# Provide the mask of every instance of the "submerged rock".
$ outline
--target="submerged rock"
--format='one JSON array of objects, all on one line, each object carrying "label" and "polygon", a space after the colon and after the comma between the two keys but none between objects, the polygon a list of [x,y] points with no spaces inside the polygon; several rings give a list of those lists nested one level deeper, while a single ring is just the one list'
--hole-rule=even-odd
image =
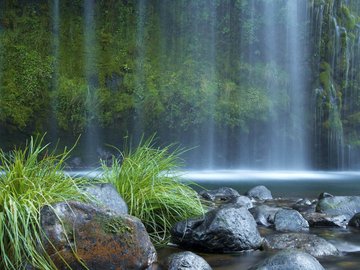
[{"label": "submerged rock", "polygon": [[233,199],[240,196],[240,194],[235,190],[231,188],[227,187],[223,187],[213,190],[203,190],[199,192],[199,195],[204,199],[215,203],[218,202],[222,203],[227,202],[228,202]]},{"label": "submerged rock", "polygon": [[126,203],[117,191],[114,185],[109,183],[101,183],[99,184],[95,184],[84,187],[84,191],[94,198],[96,200],[94,203],[95,205],[99,205],[117,214],[128,214],[128,208]]},{"label": "submerged rock", "polygon": [[268,206],[266,205],[258,205],[260,206],[256,206],[249,210],[250,212],[253,216],[258,225],[262,225],[268,227],[274,224],[274,219],[275,215],[278,211],[282,209],[282,208]]},{"label": "submerged rock", "polygon": [[316,211],[319,212],[324,213],[328,215],[332,215],[336,216],[343,215],[347,216],[348,221],[351,217],[353,217],[356,213],[360,212],[360,196],[335,196],[331,197],[325,197],[321,199],[320,198],[316,207]]},{"label": "submerged rock", "polygon": [[182,252],[173,254],[168,260],[167,270],[171,270],[213,270],[212,269],[208,263],[201,257],[192,252],[186,251],[187,252]]},{"label": "submerged rock", "polygon": [[310,254],[315,257],[328,256],[333,255],[337,255],[340,253],[335,246],[329,242],[322,238],[315,235],[310,234],[298,233],[284,233],[282,234],[275,234],[266,236],[263,246],[264,248],[269,250],[276,249],[280,250],[287,249],[298,249],[306,252]]},{"label": "submerged rock", "polygon": [[312,256],[309,254],[301,251],[295,250],[284,250],[266,259],[258,265],[249,269],[250,270],[324,270],[323,266]]},{"label": "submerged rock", "polygon": [[258,231],[256,223],[253,217],[246,208],[235,205],[226,205],[206,213],[204,219],[191,219],[176,223],[171,231],[173,242],[178,245],[213,252],[227,252],[257,249],[262,245],[262,239]]},{"label": "submerged rock", "polygon": [[309,229],[309,225],[308,223],[297,210],[292,210],[282,209],[277,212],[274,219],[275,229],[278,231],[297,232],[304,231],[308,231]]},{"label": "submerged rock", "polygon": [[270,190],[264,186],[257,186],[250,189],[250,190],[245,193],[245,195],[258,200],[266,200],[273,199],[272,195]]},{"label": "submerged rock", "polygon": [[[41,225],[45,235],[42,240],[46,252],[53,261],[56,267],[61,270],[69,269],[69,265],[74,270],[84,270],[83,263],[91,270],[116,269],[145,269],[149,267],[156,261],[157,257],[155,249],[150,240],[144,226],[139,219],[126,215],[114,215],[92,205],[76,202],[62,202],[49,206],[44,206],[41,210]],[[73,251],[76,250],[76,257]],[[64,259],[68,265],[65,265]]]}]

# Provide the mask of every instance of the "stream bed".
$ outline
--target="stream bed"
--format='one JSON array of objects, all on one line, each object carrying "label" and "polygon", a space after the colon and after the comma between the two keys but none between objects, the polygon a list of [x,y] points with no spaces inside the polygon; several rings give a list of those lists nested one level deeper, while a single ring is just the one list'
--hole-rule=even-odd
[{"label": "stream bed", "polygon": [[[221,171],[188,171],[183,174],[184,181],[191,180],[205,188],[210,189],[214,189],[225,186],[234,188],[241,194],[245,193],[248,189],[257,185],[265,185],[271,190],[274,198],[289,198],[289,200],[296,200],[296,198],[306,198],[313,199],[317,198],[320,193],[325,192],[335,195],[360,195],[360,172],[336,172],[278,171],[232,171],[225,170]],[[326,239],[336,246],[341,253],[341,256],[331,256],[318,259],[325,269],[332,270],[346,269],[351,270],[360,269],[360,230],[352,228],[311,228],[310,232]],[[211,265],[214,270],[232,270],[247,269],[272,254],[272,252],[266,251],[257,251],[227,254],[213,254],[194,252],[201,256]],[[176,247],[169,246],[165,248],[158,250],[160,261],[171,254],[182,250]],[[274,233],[273,229],[258,227],[262,236],[270,233]],[[200,189],[196,185],[194,189]]]}]

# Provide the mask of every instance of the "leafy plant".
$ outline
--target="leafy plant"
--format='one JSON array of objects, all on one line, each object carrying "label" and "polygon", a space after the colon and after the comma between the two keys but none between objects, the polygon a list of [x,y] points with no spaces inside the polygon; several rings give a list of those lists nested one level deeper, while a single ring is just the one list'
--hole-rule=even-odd
[{"label": "leafy plant", "polygon": [[48,145],[42,146],[43,139],[32,139],[23,150],[15,150],[7,154],[0,149],[0,255],[0,269],[8,269],[15,270],[24,269],[27,262],[37,268],[47,270],[56,268],[41,247],[41,241],[40,210],[43,205],[50,204],[61,201],[72,200],[84,201],[86,198],[77,186],[86,182],[84,179],[74,179],[67,175],[63,172],[64,162],[70,152],[65,149],[62,153],[49,152]]},{"label": "leafy plant", "polygon": [[172,144],[163,148],[158,148],[153,145],[153,137],[145,141],[141,141],[138,147],[134,150],[130,149],[120,153],[121,159],[113,158],[112,166],[108,166],[103,162],[104,180],[107,182],[113,183],[128,205],[130,214],[140,218],[144,224],[152,240],[155,245],[163,245],[168,243],[170,229],[173,224],[181,220],[194,216],[198,216],[203,214],[203,207],[194,190],[187,185],[180,182],[178,173],[176,173],[181,163],[179,155],[184,151],[178,148],[171,152]]}]

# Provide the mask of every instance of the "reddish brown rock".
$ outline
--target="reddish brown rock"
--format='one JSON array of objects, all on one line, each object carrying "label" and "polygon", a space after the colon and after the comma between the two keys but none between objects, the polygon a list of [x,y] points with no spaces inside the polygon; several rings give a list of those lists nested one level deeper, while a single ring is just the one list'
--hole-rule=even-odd
[{"label": "reddish brown rock", "polygon": [[91,205],[77,202],[62,202],[53,205],[43,207],[41,211],[41,224],[46,236],[43,240],[45,249],[56,266],[61,270],[69,269],[69,265],[74,270],[86,269],[82,264],[86,265],[87,269],[94,270],[106,269],[117,270],[132,270],[151,269],[152,264],[157,260],[156,252],[143,225],[139,219],[128,215],[117,215],[106,212]]}]

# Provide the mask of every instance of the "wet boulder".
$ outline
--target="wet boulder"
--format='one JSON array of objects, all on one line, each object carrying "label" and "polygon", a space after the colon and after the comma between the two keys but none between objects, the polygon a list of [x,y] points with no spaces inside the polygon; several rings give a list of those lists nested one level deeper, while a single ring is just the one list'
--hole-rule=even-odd
[{"label": "wet boulder", "polygon": [[212,269],[208,263],[201,257],[192,252],[188,251],[184,252],[176,253],[169,257],[168,262],[167,269],[170,270],[212,270]]},{"label": "wet boulder", "polygon": [[[50,206],[44,206],[41,210],[41,225],[44,232],[44,236],[42,240],[43,245],[46,252],[59,270],[71,269],[76,270],[85,269],[81,264],[85,264],[90,270],[115,269],[145,269],[149,267],[156,261],[157,257],[155,249],[150,240],[144,226],[139,219],[128,215],[117,215],[91,205],[78,202],[61,202]],[[65,265],[65,260],[68,266]]]},{"label": "wet boulder", "polygon": [[253,207],[253,203],[252,202],[249,198],[250,197],[244,196],[239,195],[241,196],[237,197],[236,197],[230,200],[229,203],[234,204],[238,204],[236,205],[247,207],[245,208],[249,209]]},{"label": "wet boulder", "polygon": [[102,183],[98,184],[91,185],[84,187],[84,191],[94,199],[94,203],[95,205],[103,207],[108,210],[120,215],[128,213],[128,208],[126,203],[117,191],[114,185],[109,183]]},{"label": "wet boulder", "polygon": [[258,249],[262,243],[262,239],[257,229],[257,225],[253,217],[245,207],[229,204],[231,205],[225,205],[216,209],[212,210],[205,214],[204,218],[200,219],[191,219],[179,222],[174,225],[171,231],[172,239],[173,243],[189,248],[193,248],[206,251],[223,253],[228,252]]},{"label": "wet boulder", "polygon": [[275,215],[274,221],[275,229],[278,231],[297,232],[304,231],[308,231],[309,229],[309,225],[308,223],[298,211],[294,210],[283,209],[278,211]]},{"label": "wet boulder", "polygon": [[335,246],[329,242],[322,238],[312,234],[296,233],[285,233],[281,234],[275,234],[266,236],[263,246],[265,250],[275,250],[292,249],[296,249],[304,251],[310,254],[315,257],[328,256],[333,255],[337,255],[340,253]]},{"label": "wet boulder", "polygon": [[268,200],[273,199],[272,195],[270,190],[264,186],[256,186],[247,191],[245,194],[247,196],[257,200]]},{"label": "wet boulder", "polygon": [[240,196],[240,194],[235,190],[231,188],[227,187],[223,187],[213,190],[203,190],[199,192],[199,194],[203,199],[216,203],[225,203],[230,201],[235,198]]},{"label": "wet boulder", "polygon": [[357,213],[360,212],[360,196],[332,196],[327,197],[324,197],[320,199],[319,200],[316,207],[316,211],[319,212],[324,213],[328,215],[332,215],[337,216],[342,215],[347,216],[348,220],[352,217]]},{"label": "wet boulder", "polygon": [[323,266],[314,257],[307,253],[301,251],[295,250],[283,250],[272,256],[266,259],[258,265],[249,269],[250,270],[308,270],[324,270]]},{"label": "wet boulder", "polygon": [[258,205],[260,206],[256,206],[251,209],[249,209],[250,212],[253,216],[258,225],[262,225],[268,227],[274,224],[274,221],[275,215],[278,211],[282,209],[282,208],[275,207],[264,205]]}]

